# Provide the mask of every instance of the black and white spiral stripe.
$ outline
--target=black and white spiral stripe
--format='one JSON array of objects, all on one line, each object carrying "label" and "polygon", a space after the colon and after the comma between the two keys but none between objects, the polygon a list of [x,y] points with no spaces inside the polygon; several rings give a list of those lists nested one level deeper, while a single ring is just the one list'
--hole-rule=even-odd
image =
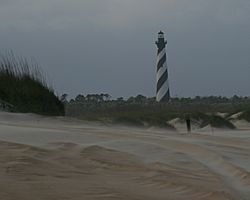
[{"label": "black and white spiral stripe", "polygon": [[167,65],[166,48],[165,43],[162,45],[158,45],[157,64],[157,93],[156,98],[157,102],[168,102],[170,99],[170,94],[168,80],[168,70]]}]

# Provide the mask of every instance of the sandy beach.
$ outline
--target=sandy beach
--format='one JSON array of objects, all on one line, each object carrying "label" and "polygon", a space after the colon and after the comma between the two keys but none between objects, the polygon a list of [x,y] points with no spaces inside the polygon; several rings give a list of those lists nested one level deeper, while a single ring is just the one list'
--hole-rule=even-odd
[{"label": "sandy beach", "polygon": [[194,130],[192,134],[188,134],[183,130],[173,132],[155,128],[145,129],[105,125],[100,123],[84,122],[72,119],[43,117],[31,114],[17,114],[0,112],[0,199],[5,200],[86,200],[107,200],[111,199],[128,200],[182,200],[186,199],[199,200],[246,200],[250,198],[250,125],[242,122],[235,122],[239,126],[237,130],[199,129]]}]

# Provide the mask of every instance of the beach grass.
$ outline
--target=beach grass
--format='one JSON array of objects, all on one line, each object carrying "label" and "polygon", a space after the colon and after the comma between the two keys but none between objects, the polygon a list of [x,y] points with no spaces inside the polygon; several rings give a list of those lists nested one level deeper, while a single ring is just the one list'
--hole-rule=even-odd
[{"label": "beach grass", "polygon": [[0,99],[5,102],[7,102],[13,106],[12,108],[14,112],[31,113],[35,113],[45,115],[64,115],[64,105],[54,93],[52,87],[49,87],[43,74],[40,70],[38,65],[28,61],[26,58],[21,57],[17,57],[11,52],[10,52],[0,55]]}]

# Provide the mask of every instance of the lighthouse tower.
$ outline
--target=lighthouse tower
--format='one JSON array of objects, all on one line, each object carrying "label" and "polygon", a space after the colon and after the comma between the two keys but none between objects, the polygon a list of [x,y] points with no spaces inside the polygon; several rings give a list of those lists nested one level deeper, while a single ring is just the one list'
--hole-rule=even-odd
[{"label": "lighthouse tower", "polygon": [[158,34],[158,41],[156,41],[157,49],[158,47],[157,60],[157,86],[156,101],[161,103],[170,101],[170,93],[168,79],[167,57],[166,54],[166,48],[167,40],[166,42],[164,38],[164,34],[161,30]]}]

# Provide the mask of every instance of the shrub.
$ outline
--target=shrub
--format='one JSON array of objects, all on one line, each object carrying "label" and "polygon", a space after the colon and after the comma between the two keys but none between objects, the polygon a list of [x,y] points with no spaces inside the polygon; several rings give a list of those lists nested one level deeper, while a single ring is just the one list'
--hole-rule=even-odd
[{"label": "shrub", "polygon": [[226,119],[216,115],[209,115],[207,119],[203,121],[202,125],[201,126],[203,127],[209,124],[213,127],[220,128],[225,128],[234,129],[236,128],[231,122]]},{"label": "shrub", "polygon": [[239,119],[243,119],[249,122],[250,122],[250,110],[246,110],[248,111],[244,111],[239,117]]},{"label": "shrub", "polygon": [[143,115],[145,116],[141,117],[141,120],[145,122],[150,126],[155,126],[160,128],[164,128],[172,130],[176,130],[173,126],[166,122],[168,121],[166,120],[170,119],[161,115],[151,114],[147,114],[149,115]]},{"label": "shrub", "polygon": [[120,116],[122,117],[117,117],[119,118],[114,119],[114,123],[123,124],[133,126],[144,126],[143,122],[139,120],[139,119],[135,117],[125,116]]}]

